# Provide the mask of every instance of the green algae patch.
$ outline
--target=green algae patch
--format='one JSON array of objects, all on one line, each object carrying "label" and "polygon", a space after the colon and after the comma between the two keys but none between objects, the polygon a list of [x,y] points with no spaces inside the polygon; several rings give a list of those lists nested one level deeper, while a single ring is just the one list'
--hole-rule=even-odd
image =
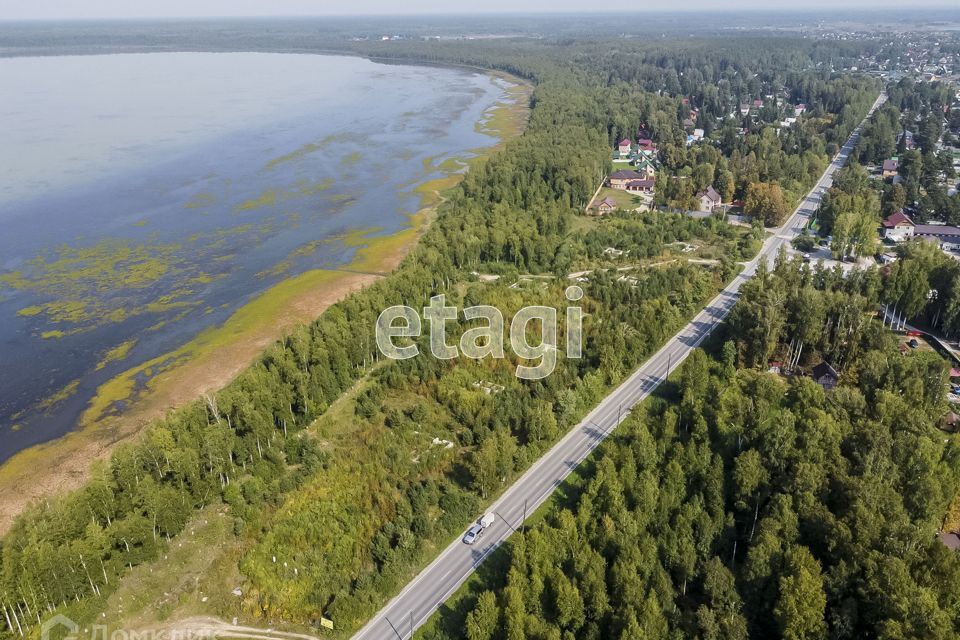
[{"label": "green algae patch", "polygon": [[275,189],[268,189],[262,193],[259,197],[247,200],[239,204],[234,208],[238,211],[249,211],[275,205],[278,199],[278,191]]},{"label": "green algae patch", "polygon": [[76,393],[80,383],[79,379],[72,381],[56,392],[38,403],[37,408],[42,411],[46,412],[52,409]]},{"label": "green algae patch", "polygon": [[107,351],[102,360],[97,365],[95,370],[99,371],[106,367],[108,364],[126,359],[130,351],[137,343],[136,338],[124,342],[117,346]]},{"label": "green algae patch", "polygon": [[289,153],[280,156],[269,161],[264,167],[265,170],[270,171],[275,169],[280,165],[296,161],[325,148],[336,142],[344,142],[350,139],[349,134],[334,134],[324,138],[319,142],[314,142],[308,143]]}]

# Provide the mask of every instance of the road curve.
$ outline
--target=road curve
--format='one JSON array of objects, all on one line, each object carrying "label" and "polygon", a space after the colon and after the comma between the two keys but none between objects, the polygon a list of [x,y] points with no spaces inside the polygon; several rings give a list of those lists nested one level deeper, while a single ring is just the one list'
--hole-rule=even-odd
[{"label": "road curve", "polygon": [[[497,514],[497,520],[474,546],[467,546],[457,538],[354,636],[354,640],[406,640],[463,584],[476,568],[520,526],[525,514],[532,514],[580,463],[623,421],[633,406],[648,396],[724,319],[737,301],[742,284],[754,275],[760,261],[772,262],[782,246],[786,245],[802,231],[818,205],[821,191],[831,186],[833,174],[843,166],[859,137],[861,123],[812,189],[789,218],[771,237],[767,238],[757,256],[747,264],[740,274],[687,325],[606,398],[533,465],[491,505],[490,510]],[[868,118],[887,98],[882,93],[871,109]]]}]

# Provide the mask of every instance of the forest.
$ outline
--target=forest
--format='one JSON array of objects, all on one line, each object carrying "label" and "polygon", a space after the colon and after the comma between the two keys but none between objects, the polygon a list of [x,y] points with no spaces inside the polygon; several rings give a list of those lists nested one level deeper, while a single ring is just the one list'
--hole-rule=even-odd
[{"label": "forest", "polygon": [[[464,638],[471,640],[542,638],[687,638],[735,640],[745,638],[954,638],[960,630],[960,558],[934,537],[960,487],[960,441],[937,430],[945,410],[946,362],[936,353],[914,351],[902,355],[893,334],[872,314],[892,279],[874,270],[849,277],[781,258],[775,268],[749,281],[724,333],[690,356],[671,380],[599,448],[577,481],[565,488],[537,526],[512,537],[498,570],[475,582],[420,639]],[[754,366],[774,356],[787,360],[798,348],[804,351],[796,360],[804,367],[826,357],[840,370],[840,385],[828,392],[807,375],[782,376]]]},{"label": "forest", "polygon": [[[823,47],[795,39],[757,39],[718,51],[707,43],[624,44],[623,56],[611,56],[592,44],[412,42],[389,49],[394,59],[475,65],[514,73],[535,83],[527,131],[454,187],[420,243],[395,272],[290,334],[223,390],[197,400],[149,426],[138,441],[120,446],[80,491],[35,506],[20,516],[0,544],[0,636],[36,636],[42,619],[60,611],[81,622],[91,621],[130,569],[161,557],[200,508],[221,502],[228,505],[242,553],[243,596],[234,609],[215,612],[273,624],[315,625],[320,616],[331,617],[342,631],[356,628],[482,506],[709,300],[758,247],[762,228],[736,235],[718,220],[693,221],[671,214],[611,220],[583,230],[578,216],[607,170],[610,141],[648,123],[670,156],[671,171],[724,181],[737,193],[752,191],[758,202],[771,197],[769,185],[781,184],[787,201],[812,183],[830,152],[864,114],[880,88],[874,80],[815,69]],[[565,305],[566,275],[617,243],[646,257],[656,257],[671,241],[705,238],[722,248],[717,267],[682,262],[638,270],[628,279],[605,269],[595,270],[586,282],[585,358],[559,361],[555,374],[540,382],[520,381],[511,375],[516,361],[444,362],[422,357],[402,362],[383,362],[375,350],[373,326],[381,309],[398,303],[418,307],[440,292],[456,303],[497,305],[508,319],[523,304]],[[677,547],[665,573],[650,573],[656,583],[619,594],[679,625],[670,609],[671,577],[698,597],[705,593],[698,558],[731,537],[726,502],[707,439],[714,417],[699,385],[677,430],[699,440],[687,453],[711,483],[687,476],[692,486],[715,492],[700,502],[687,502],[682,517],[702,527],[696,552]],[[737,98],[783,83],[795,100],[807,100],[814,116],[804,129],[779,137],[763,126],[740,141],[692,150],[667,142],[678,137],[683,93],[707,109],[712,81]],[[734,520],[751,506],[764,516],[756,535],[777,537],[806,507],[778,497],[776,482],[794,470],[780,457],[741,508],[733,503]],[[780,343],[780,334],[744,320],[737,363],[757,364]],[[805,339],[811,350],[843,349],[853,339],[846,326]],[[665,460],[675,469],[688,465],[664,434],[663,453],[635,462],[651,471]],[[670,528],[681,506],[668,502],[659,512],[638,511],[636,517]],[[598,599],[590,608],[598,634],[621,623]],[[856,491],[815,476],[812,492],[833,490],[837,501],[853,500]],[[339,50],[384,56],[383,43],[336,41]],[[756,445],[758,456],[805,449],[773,435],[776,444]],[[919,512],[907,505],[906,518],[932,517],[944,497],[937,493]],[[785,560],[772,552],[755,563],[778,578]],[[763,409],[793,424],[777,390]],[[670,83],[693,69],[706,73],[695,87]],[[649,557],[637,544],[622,557],[625,564]],[[845,460],[840,455],[818,472],[839,474]],[[803,574],[811,562],[798,550],[790,558]],[[808,552],[825,564],[825,552],[811,537]],[[562,628],[580,637],[577,613]],[[761,611],[746,623],[772,629]],[[496,282],[479,281],[473,273],[502,274]],[[720,563],[713,583],[731,584]],[[836,276],[815,276],[839,290]],[[844,323],[853,311],[836,301]],[[893,463],[882,472],[900,477]],[[837,417],[837,434],[849,428]],[[816,295],[831,298],[826,285]]]}]

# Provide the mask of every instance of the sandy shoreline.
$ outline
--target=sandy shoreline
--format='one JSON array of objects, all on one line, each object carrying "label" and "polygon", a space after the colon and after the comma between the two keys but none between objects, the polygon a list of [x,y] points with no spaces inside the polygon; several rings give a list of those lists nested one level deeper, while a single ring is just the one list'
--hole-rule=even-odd
[{"label": "sandy shoreline", "polygon": [[[8,531],[18,515],[31,504],[79,488],[89,477],[94,462],[107,459],[118,444],[133,439],[146,425],[203,394],[223,388],[262,354],[265,349],[299,325],[313,321],[332,305],[395,269],[428,227],[437,206],[442,202],[441,192],[456,185],[463,175],[455,173],[426,183],[417,189],[422,198],[422,209],[410,218],[409,226],[390,236],[369,237],[362,231],[348,241],[359,247],[354,262],[339,269],[310,271],[282,282],[237,311],[223,326],[206,331],[179,350],[133,368],[102,385],[81,420],[80,428],[56,440],[22,451],[0,466],[0,536]],[[529,97],[530,87],[502,74],[490,74],[515,83],[517,88],[508,89],[509,101],[497,103],[481,125],[501,140],[480,156],[487,157],[525,128],[527,110],[522,98]],[[104,415],[107,406],[130,395],[135,375],[171,358],[178,362],[153,376],[146,391],[138,395],[129,409],[120,415]]]}]

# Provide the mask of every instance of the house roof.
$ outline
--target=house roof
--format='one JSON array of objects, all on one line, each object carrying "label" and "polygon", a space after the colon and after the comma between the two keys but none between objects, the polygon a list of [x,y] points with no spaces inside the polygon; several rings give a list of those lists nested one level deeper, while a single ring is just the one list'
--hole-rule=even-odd
[{"label": "house roof", "polygon": [[706,197],[711,201],[718,204],[722,202],[722,198],[712,185],[705,190],[698,193],[698,197],[701,198]]},{"label": "house roof", "polygon": [[882,171],[887,172],[889,171],[892,172],[898,171],[898,161],[896,160],[889,159],[884,161],[882,167]]},{"label": "house roof", "polygon": [[618,170],[609,176],[610,179],[621,180],[627,180],[642,179],[646,177],[646,175],[636,171],[632,170]]},{"label": "house roof", "polygon": [[632,142],[629,139],[625,138],[624,139],[620,141],[618,146],[632,146]]},{"label": "house roof", "polygon": [[836,380],[839,380],[839,375],[835,369],[832,366],[825,362],[821,362],[813,368],[812,373],[813,377],[818,380],[824,377],[831,377]]},{"label": "house roof", "polygon": [[960,236],[960,228],[948,225],[938,225],[925,224],[921,225],[915,225],[915,234],[923,236],[937,236],[941,237],[948,236],[953,237]]},{"label": "house roof", "polygon": [[600,207],[608,206],[613,207],[617,207],[617,202],[610,197],[606,197],[597,205]]},{"label": "house roof", "polygon": [[910,218],[901,210],[892,214],[882,221],[882,225],[886,228],[893,228],[901,224],[906,224],[912,226],[916,226]]},{"label": "house roof", "polygon": [[655,179],[639,179],[627,182],[626,186],[636,188],[653,188],[655,185]]}]

